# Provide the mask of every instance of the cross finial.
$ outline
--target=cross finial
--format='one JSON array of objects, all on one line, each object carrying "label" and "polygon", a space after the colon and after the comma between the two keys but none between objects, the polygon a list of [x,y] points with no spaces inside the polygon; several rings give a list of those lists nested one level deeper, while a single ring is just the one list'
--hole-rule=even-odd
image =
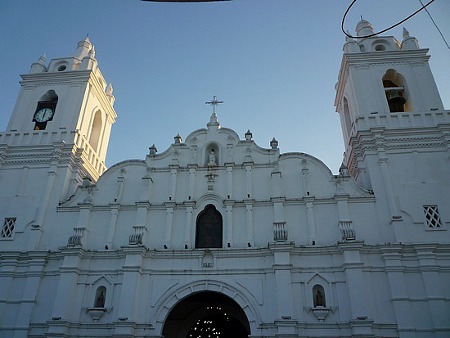
[{"label": "cross finial", "polygon": [[213,96],[213,99],[210,101],[205,102],[205,104],[210,105],[214,106],[213,107],[213,115],[215,115],[216,110],[216,106],[223,103],[223,101],[219,101],[216,96]]}]

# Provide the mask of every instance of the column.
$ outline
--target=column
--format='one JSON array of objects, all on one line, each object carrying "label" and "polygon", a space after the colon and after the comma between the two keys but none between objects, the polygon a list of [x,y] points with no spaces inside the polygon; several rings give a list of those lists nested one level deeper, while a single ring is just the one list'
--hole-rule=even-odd
[{"label": "column", "polygon": [[194,167],[190,167],[189,170],[189,183],[187,200],[190,201],[194,199],[195,197],[195,190],[196,172],[196,168]]},{"label": "column", "polygon": [[166,249],[171,248],[172,229],[173,225],[173,215],[175,204],[176,203],[171,202],[167,202],[165,203],[166,209],[166,226],[164,240],[164,248]]},{"label": "column", "polygon": [[74,297],[79,297],[77,286],[78,276],[82,260],[83,250],[78,248],[76,249],[66,249],[63,251],[64,257],[62,265],[59,269],[59,278],[58,285],[55,291],[55,301],[51,316],[51,321],[48,322],[49,327],[48,332],[48,336],[62,338],[68,336],[68,327],[66,323],[71,321],[75,321],[78,316],[79,315],[72,312],[73,308],[71,305],[74,301]]},{"label": "column", "polygon": [[252,168],[251,164],[246,164],[245,167],[245,171],[246,197],[244,198],[251,198],[252,196]]},{"label": "column", "polygon": [[144,244],[143,238],[145,233],[148,229],[147,228],[147,218],[148,212],[150,205],[147,201],[142,201],[144,202],[136,202],[137,209],[136,220],[136,224],[133,226],[135,234],[139,234],[140,241],[140,244]]},{"label": "column", "polygon": [[26,274],[27,276],[24,289],[22,294],[22,298],[20,301],[20,307],[15,326],[20,330],[22,334],[15,333],[14,337],[18,336],[27,337],[27,334],[31,320],[33,310],[36,302],[36,298],[40,283],[46,263],[46,259],[47,253],[38,252],[40,253],[30,253],[30,265]]},{"label": "column", "polygon": [[312,195],[311,190],[309,175],[309,169],[305,167],[302,170],[302,180],[304,192],[304,197]]},{"label": "column", "polygon": [[142,178],[142,183],[140,188],[139,201],[150,201],[152,189],[152,183],[153,183],[152,179],[148,173],[147,175]]},{"label": "column", "polygon": [[406,283],[404,276],[404,266],[401,260],[401,249],[400,245],[395,246],[391,245],[389,247],[383,248],[382,257],[384,261],[387,275],[393,308],[396,318],[398,334],[400,338],[416,338],[416,330],[413,316],[411,316],[412,311],[407,290],[405,287]]},{"label": "column", "polygon": [[355,336],[373,336],[372,328],[373,320],[371,319],[371,315],[368,311],[366,291],[366,286],[364,282],[364,275],[363,270],[364,264],[361,258],[360,251],[363,245],[363,242],[348,242],[344,243],[339,243],[339,246],[342,250],[344,261],[343,266],[347,284],[350,303],[351,313],[352,319],[350,323],[352,328],[352,334]]},{"label": "column", "polygon": [[170,166],[171,168],[170,175],[171,173],[170,180],[170,186],[169,201],[175,201],[176,194],[177,176],[177,166]]},{"label": "column", "polygon": [[277,318],[276,322],[277,326],[278,335],[294,335],[296,332],[294,314],[294,310],[292,284],[292,278],[291,273],[292,265],[290,261],[290,251],[293,247],[293,245],[282,243],[284,244],[274,244],[269,246],[273,253],[274,257],[273,272],[274,270],[276,304]]},{"label": "column", "polygon": [[119,209],[119,204],[110,204],[110,215],[109,228],[107,238],[105,245],[105,249],[107,250],[109,249],[113,249],[113,243],[115,234],[118,215]]},{"label": "column", "polygon": [[41,202],[38,210],[38,214],[36,219],[36,223],[32,224],[31,227],[32,232],[31,233],[28,242],[28,250],[36,250],[39,246],[41,237],[43,229],[43,223],[46,211],[47,211],[49,203],[53,190],[57,174],[57,166],[53,162],[48,171],[48,178],[45,190],[42,196]]},{"label": "column", "polygon": [[185,220],[185,227],[184,244],[184,248],[187,249],[192,247],[191,233],[192,233],[192,217],[193,212],[194,202],[189,202],[191,203],[186,203]]},{"label": "column", "polygon": [[29,169],[30,168],[25,166],[21,171],[21,174],[20,181],[17,187],[17,192],[15,193],[19,196],[23,195],[25,193],[27,186],[27,182],[29,170]]},{"label": "column", "polygon": [[9,297],[13,295],[10,294],[10,290],[16,270],[16,265],[17,267],[19,252],[13,252],[9,253],[5,251],[2,254],[2,260],[0,266],[0,314],[4,314],[10,305],[9,301]]},{"label": "column", "polygon": [[281,197],[281,172],[277,171],[271,173],[272,189],[272,197]]},{"label": "column", "polygon": [[313,206],[314,197],[307,197],[309,198],[305,198],[306,204],[306,209],[307,221],[309,236],[308,240],[308,244],[313,245],[317,244],[316,243],[316,229],[314,215],[314,204]]},{"label": "column", "polygon": [[[450,324],[449,320],[450,316],[446,303],[446,299],[443,285],[442,284],[439,273],[440,267],[437,263],[434,251],[437,248],[433,245],[417,247],[417,255],[419,262],[420,270],[424,285],[433,324],[432,330],[435,332],[435,337],[442,338],[448,337],[448,333],[450,328]],[[445,333],[442,329],[446,329]]]},{"label": "column", "polygon": [[254,235],[253,214],[253,200],[246,200],[244,201],[246,208],[246,216],[247,242],[247,246],[249,247],[254,246]]},{"label": "column", "polygon": [[226,167],[227,177],[227,199],[232,199],[233,197],[233,168],[232,166],[228,166]]},{"label": "column", "polygon": [[232,230],[233,222],[233,207],[234,201],[229,200],[225,200],[226,214],[226,247],[232,247],[233,245],[233,228]]},{"label": "column", "polygon": [[80,211],[79,212],[78,222],[74,230],[78,234],[80,234],[80,245],[85,245],[86,239],[84,235],[89,226],[91,209],[92,209],[92,204],[90,203],[84,203],[79,206]]},{"label": "column", "polygon": [[352,222],[350,219],[348,207],[348,195],[337,195],[336,197],[338,209],[339,220],[338,224],[341,234],[342,240],[353,240],[356,238],[355,233]]},{"label": "column", "polygon": [[123,249],[126,255],[124,264],[122,267],[123,275],[120,293],[120,298],[117,312],[118,316],[118,320],[115,324],[115,329],[114,336],[134,336],[137,316],[136,310],[139,306],[140,296],[140,287],[141,273],[143,260],[146,250],[144,247],[129,247]]},{"label": "column", "polygon": [[121,173],[118,177],[117,179],[117,183],[118,183],[116,196],[114,199],[114,203],[118,203],[120,202],[123,190],[124,182],[124,177],[125,169],[121,169]]},{"label": "column", "polygon": [[397,219],[401,219],[401,215],[400,217],[399,214],[392,185],[392,182],[388,166],[388,159],[383,151],[379,151],[379,161],[382,179],[384,186],[386,194],[387,201],[390,212],[391,218],[393,220]]}]

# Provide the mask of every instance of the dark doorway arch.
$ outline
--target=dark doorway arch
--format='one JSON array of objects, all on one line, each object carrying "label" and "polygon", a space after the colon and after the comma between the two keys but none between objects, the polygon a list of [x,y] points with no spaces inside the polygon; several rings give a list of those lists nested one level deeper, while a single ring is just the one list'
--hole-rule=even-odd
[{"label": "dark doorway arch", "polygon": [[247,338],[250,334],[250,326],[247,318],[244,312],[238,304],[232,299],[218,292],[205,291],[199,292],[187,297],[178,303],[170,312],[164,324],[163,333],[163,338]]},{"label": "dark doorway arch", "polygon": [[223,226],[222,215],[217,210],[214,205],[209,204],[205,207],[203,211],[198,215],[196,223],[196,231],[195,248],[222,248],[222,242]]}]

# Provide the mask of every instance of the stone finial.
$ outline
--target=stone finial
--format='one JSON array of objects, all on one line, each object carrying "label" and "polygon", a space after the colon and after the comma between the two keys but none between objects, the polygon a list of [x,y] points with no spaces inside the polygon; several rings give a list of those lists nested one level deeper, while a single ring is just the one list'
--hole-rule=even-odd
[{"label": "stone finial", "polygon": [[45,65],[46,58],[46,54],[44,54],[40,56],[37,62],[34,62],[31,66],[30,74],[31,73],[36,73],[48,71]]},{"label": "stone finial", "polygon": [[401,49],[404,50],[415,50],[420,48],[420,47],[416,38],[415,37],[411,37],[409,31],[404,28],[403,29],[403,40],[401,44]]},{"label": "stone finial", "polygon": [[342,163],[339,169],[339,174],[342,176],[349,176],[348,170],[347,166],[344,165],[344,163]]},{"label": "stone finial", "polygon": [[95,57],[95,46],[92,46],[92,47],[88,54],[88,57],[94,59]]},{"label": "stone finial", "polygon": [[182,138],[179,134],[179,132],[174,138],[174,142],[175,144],[179,144],[182,143]]},{"label": "stone finial", "polygon": [[113,94],[113,87],[111,83],[109,83],[106,88],[105,91],[105,93],[108,98],[111,105],[114,105],[115,98]]},{"label": "stone finial", "polygon": [[155,157],[157,152],[157,150],[155,144],[154,144],[150,147],[149,148],[149,154],[151,157]]},{"label": "stone finial", "polygon": [[249,141],[252,139],[252,134],[249,129],[245,134],[245,138],[248,142]]},{"label": "stone finial", "polygon": [[403,28],[403,39],[409,38],[410,36],[409,32],[404,26]]},{"label": "stone finial", "polygon": [[[356,53],[360,52],[359,46],[357,42],[352,38],[351,37],[346,35],[346,42],[343,47],[343,51],[346,53]],[[346,32],[350,35],[348,31]]]},{"label": "stone finial", "polygon": [[77,48],[73,56],[78,59],[80,60],[87,56],[92,47],[92,45],[87,35],[86,38],[83,40],[78,42]]},{"label": "stone finial", "polygon": [[108,96],[112,96],[113,94],[113,87],[111,83],[109,83],[106,88],[105,92]]},{"label": "stone finial", "polygon": [[278,141],[274,138],[273,138],[270,143],[271,148],[274,150],[278,148]]}]

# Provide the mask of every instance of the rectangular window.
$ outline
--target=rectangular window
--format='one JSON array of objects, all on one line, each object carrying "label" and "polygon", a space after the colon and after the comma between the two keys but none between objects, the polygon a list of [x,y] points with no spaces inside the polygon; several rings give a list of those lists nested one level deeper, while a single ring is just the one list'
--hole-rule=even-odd
[{"label": "rectangular window", "polygon": [[10,238],[13,236],[16,220],[16,218],[5,218],[4,220],[4,224],[1,233],[1,237],[4,238]]},{"label": "rectangular window", "polygon": [[437,229],[442,228],[443,225],[440,218],[438,208],[436,205],[423,205],[426,223],[427,228],[432,229]]}]

